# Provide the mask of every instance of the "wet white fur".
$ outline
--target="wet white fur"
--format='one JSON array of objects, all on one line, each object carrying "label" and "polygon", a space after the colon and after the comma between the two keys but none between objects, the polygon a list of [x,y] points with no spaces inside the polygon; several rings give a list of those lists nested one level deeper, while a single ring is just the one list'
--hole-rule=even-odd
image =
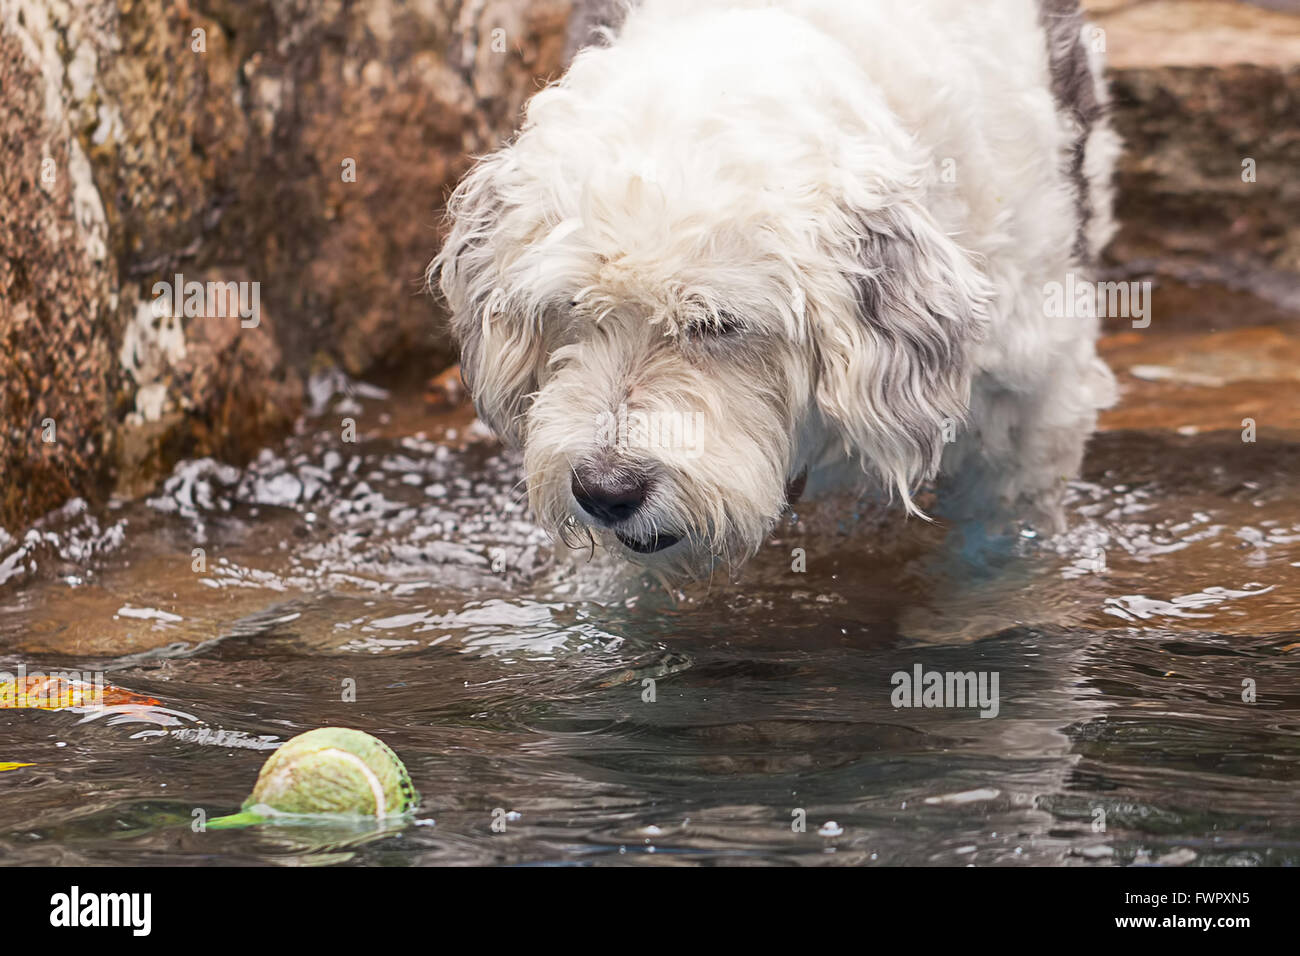
[{"label": "wet white fur", "polygon": [[[452,196],[450,237],[429,271],[449,303],[466,377],[483,420],[524,451],[531,503],[539,517],[557,532],[592,523],[569,493],[572,465],[599,448],[595,423],[621,406],[666,417],[701,410],[705,423],[700,448],[622,448],[620,460],[652,471],[655,485],[648,505],[621,531],[639,541],[666,530],[688,536],[681,545],[637,560],[671,571],[698,571],[720,557],[734,563],[755,552],[783,509],[787,481],[808,466],[818,475],[851,470],[913,511],[913,492],[937,476],[940,514],[960,519],[1013,515],[1057,525],[1062,483],[1076,474],[1097,410],[1113,400],[1113,378],[1095,354],[1096,320],[1046,316],[1042,288],[1080,267],[1072,258],[1078,221],[1067,167],[1073,127],[1057,110],[1049,85],[1046,41],[1033,0],[644,0],[608,45],[582,51],[564,77],[533,97],[517,140],[480,161]],[[1110,237],[1109,178],[1117,144],[1105,127],[1090,142],[1086,168],[1093,181],[1091,247]],[[713,338],[698,330],[723,319],[743,324],[741,334]]]}]

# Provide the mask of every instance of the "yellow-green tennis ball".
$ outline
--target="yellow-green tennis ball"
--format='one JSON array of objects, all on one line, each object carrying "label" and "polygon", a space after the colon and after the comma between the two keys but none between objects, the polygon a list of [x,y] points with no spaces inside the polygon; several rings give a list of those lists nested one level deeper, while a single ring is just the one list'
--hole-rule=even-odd
[{"label": "yellow-green tennis ball", "polygon": [[277,749],[263,765],[253,791],[241,808],[245,813],[306,815],[323,814],[362,816],[381,820],[413,812],[420,799],[401,760],[383,741],[363,732],[345,728],[326,727],[296,736]]}]

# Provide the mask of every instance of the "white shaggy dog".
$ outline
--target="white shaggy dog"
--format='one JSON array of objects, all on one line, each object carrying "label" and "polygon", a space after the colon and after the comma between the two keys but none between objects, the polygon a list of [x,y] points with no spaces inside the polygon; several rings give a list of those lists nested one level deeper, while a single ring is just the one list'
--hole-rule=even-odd
[{"label": "white shaggy dog", "polygon": [[633,559],[664,571],[697,572],[752,556],[806,478],[817,487],[851,474],[917,512],[912,495],[935,478],[940,514],[958,520],[1021,520],[1058,528],[1062,487],[1076,473],[1098,409],[1113,401],[1114,380],[1095,353],[1096,318],[1055,315],[1044,305],[1048,285],[1081,278],[1111,232],[1109,173],[1119,145],[1104,119],[1105,89],[1073,0],[644,0],[615,8],[595,44],[579,52],[564,77],[533,97],[517,139],[479,162],[450,199],[450,236],[429,271],[448,301],[466,378],[483,421],[523,451],[532,508],[567,541],[592,534]]}]

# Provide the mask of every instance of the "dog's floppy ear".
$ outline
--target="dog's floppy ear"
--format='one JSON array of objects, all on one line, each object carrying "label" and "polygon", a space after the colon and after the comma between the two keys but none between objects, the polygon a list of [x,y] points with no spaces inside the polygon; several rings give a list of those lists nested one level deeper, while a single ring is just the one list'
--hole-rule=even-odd
[{"label": "dog's floppy ear", "polygon": [[909,200],[871,214],[845,213],[833,258],[839,259],[839,287],[834,305],[821,304],[812,320],[818,359],[817,403],[840,435],[848,452],[879,473],[890,493],[898,492],[909,511],[917,512],[910,494],[938,470],[946,428],[964,420],[970,395],[972,350],[984,332],[989,285],[971,256],[940,230],[923,208]]},{"label": "dog's floppy ear", "polygon": [[507,238],[507,210],[499,195],[497,179],[507,173],[508,153],[504,150],[481,160],[450,196],[446,212],[452,226],[441,250],[430,265],[427,276],[430,287],[436,283],[449,306],[451,331],[461,350],[461,371],[481,419],[509,444],[520,443],[522,419],[531,395],[536,391],[542,352],[539,327],[531,315],[514,315],[506,277],[511,246]]}]

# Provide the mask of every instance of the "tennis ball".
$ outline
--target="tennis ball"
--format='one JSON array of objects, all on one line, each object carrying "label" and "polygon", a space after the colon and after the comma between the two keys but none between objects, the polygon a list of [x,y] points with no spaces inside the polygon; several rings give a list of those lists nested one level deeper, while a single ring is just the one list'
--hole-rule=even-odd
[{"label": "tennis ball", "polygon": [[291,738],[266,759],[250,796],[245,800],[240,814],[211,821],[210,826],[238,826],[283,816],[327,815],[371,818],[380,821],[410,813],[418,806],[420,798],[401,759],[382,741],[366,733],[348,728],[326,727]]}]

